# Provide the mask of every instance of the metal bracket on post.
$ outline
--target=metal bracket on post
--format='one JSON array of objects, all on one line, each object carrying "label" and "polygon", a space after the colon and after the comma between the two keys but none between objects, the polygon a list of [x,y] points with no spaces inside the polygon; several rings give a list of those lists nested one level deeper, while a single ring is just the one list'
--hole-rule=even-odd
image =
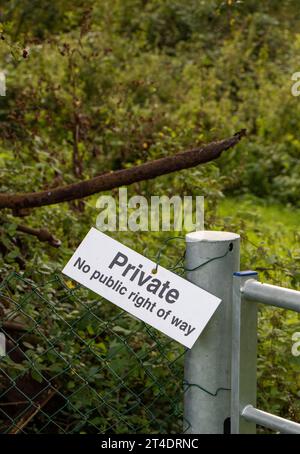
[{"label": "metal bracket on post", "polygon": [[239,235],[230,232],[210,231],[201,231],[191,233],[186,236],[186,257],[187,279],[223,300],[192,349],[187,352],[185,358],[185,382],[186,386],[184,406],[185,432],[192,434],[216,434],[229,433],[230,410],[231,364],[232,336],[231,332],[232,322],[232,311],[233,273],[239,270],[239,247],[240,239]]},{"label": "metal bracket on post", "polygon": [[233,314],[232,337],[232,351],[231,396],[231,434],[252,434],[256,433],[256,424],[245,419],[241,414],[242,411],[246,405],[256,406],[256,375],[257,353],[257,304],[253,301],[247,301],[243,296],[243,288],[246,282],[250,280],[257,280],[258,276],[257,272],[253,271],[234,272],[233,293]]}]

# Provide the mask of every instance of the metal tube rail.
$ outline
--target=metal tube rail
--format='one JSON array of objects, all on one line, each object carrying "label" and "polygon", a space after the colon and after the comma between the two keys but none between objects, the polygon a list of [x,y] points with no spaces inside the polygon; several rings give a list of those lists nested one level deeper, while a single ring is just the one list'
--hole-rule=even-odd
[{"label": "metal tube rail", "polygon": [[300,292],[298,291],[280,287],[268,284],[261,283],[256,280],[252,279],[248,279],[244,284],[241,290],[243,298],[249,300],[258,302],[282,308],[292,310],[300,313]]},{"label": "metal tube rail", "polygon": [[233,316],[232,333],[232,362],[231,385],[231,434],[237,434],[256,433],[256,424],[282,433],[295,434],[300,434],[300,424],[257,409],[256,404],[256,372],[257,316],[256,311],[257,303],[263,303],[269,305],[300,312],[300,292],[272,285],[260,283],[256,272],[252,271],[234,272],[233,283],[232,312]]},{"label": "metal tube rail", "polygon": [[256,408],[251,405],[247,405],[241,412],[241,416],[247,420],[255,423],[267,428],[287,434],[300,434],[300,424],[291,421],[260,410]]}]

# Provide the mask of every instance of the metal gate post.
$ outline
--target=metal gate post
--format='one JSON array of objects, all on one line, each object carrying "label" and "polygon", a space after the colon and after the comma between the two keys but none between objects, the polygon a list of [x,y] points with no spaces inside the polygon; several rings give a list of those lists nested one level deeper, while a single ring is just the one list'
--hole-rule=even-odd
[{"label": "metal gate post", "polygon": [[244,286],[249,280],[254,281],[258,279],[258,273],[253,271],[234,272],[233,293],[233,311],[232,340],[232,370],[231,387],[232,391],[231,396],[231,434],[256,434],[256,427],[255,423],[247,421],[241,414],[244,407],[249,404],[255,407],[256,403],[257,343],[257,303],[253,301],[247,301],[243,294]]},{"label": "metal gate post", "polygon": [[230,432],[230,397],[231,375],[232,327],[232,311],[233,273],[239,270],[239,247],[240,239],[239,235],[230,232],[208,231],[199,231],[186,235],[186,273],[187,279],[223,300],[222,302],[195,344],[193,348],[186,353],[185,362],[185,372],[184,429],[186,433],[195,434],[218,434]]}]

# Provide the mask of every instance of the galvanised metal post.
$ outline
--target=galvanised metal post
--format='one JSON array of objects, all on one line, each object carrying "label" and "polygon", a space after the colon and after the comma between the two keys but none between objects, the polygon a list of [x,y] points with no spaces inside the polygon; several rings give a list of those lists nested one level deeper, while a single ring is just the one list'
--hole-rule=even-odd
[{"label": "galvanised metal post", "polygon": [[232,358],[231,397],[231,434],[256,434],[256,425],[242,417],[241,412],[246,405],[251,405],[255,407],[256,403],[257,363],[257,305],[255,301],[248,301],[244,296],[244,290],[245,286],[249,281],[257,282],[258,276],[258,272],[250,271],[234,272],[233,287],[233,312],[232,317],[233,321],[232,330]]},{"label": "galvanised metal post", "polygon": [[186,389],[184,403],[184,432],[192,434],[215,434],[230,433],[230,405],[232,334],[232,311],[233,273],[239,271],[240,261],[239,249],[240,245],[240,236],[231,232],[209,231],[198,231],[186,235],[186,276],[188,280],[223,300],[192,349],[187,352],[185,358],[185,385]]}]

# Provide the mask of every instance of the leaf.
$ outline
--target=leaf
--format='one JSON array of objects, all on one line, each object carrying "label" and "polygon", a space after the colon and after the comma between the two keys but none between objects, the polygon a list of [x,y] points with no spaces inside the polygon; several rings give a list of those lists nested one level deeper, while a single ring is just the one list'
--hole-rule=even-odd
[{"label": "leaf", "polygon": [[37,371],[35,370],[37,369],[33,369],[31,372],[31,375],[34,380],[40,383],[44,382],[43,381],[43,378],[41,374]]}]

